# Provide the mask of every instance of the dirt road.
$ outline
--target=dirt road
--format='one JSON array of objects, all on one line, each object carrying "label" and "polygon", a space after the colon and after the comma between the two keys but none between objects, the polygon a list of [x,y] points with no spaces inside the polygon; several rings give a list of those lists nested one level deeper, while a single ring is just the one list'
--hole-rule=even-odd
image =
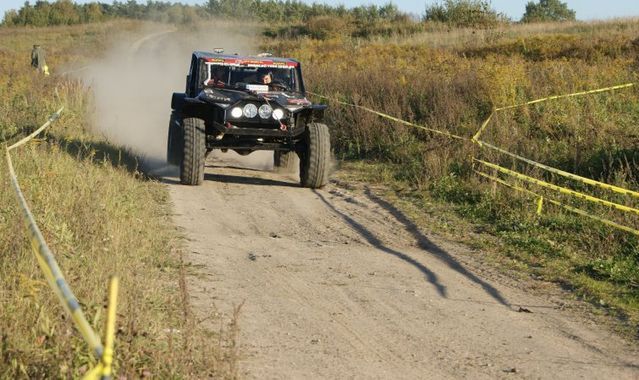
[{"label": "dirt road", "polygon": [[235,305],[244,302],[240,318],[241,377],[265,379],[300,378],[356,378],[405,379],[428,378],[560,378],[639,379],[639,358],[636,350],[595,325],[558,308],[555,302],[529,295],[495,275],[486,276],[469,259],[482,253],[439,240],[420,230],[399,211],[370,192],[359,196],[332,184],[320,191],[299,188],[294,179],[268,171],[268,165],[244,165],[253,169],[238,169],[234,160],[210,159],[203,187],[184,187],[168,179],[177,223],[188,237],[187,259],[198,271],[189,281],[193,307],[202,319],[218,311],[227,319]]}]

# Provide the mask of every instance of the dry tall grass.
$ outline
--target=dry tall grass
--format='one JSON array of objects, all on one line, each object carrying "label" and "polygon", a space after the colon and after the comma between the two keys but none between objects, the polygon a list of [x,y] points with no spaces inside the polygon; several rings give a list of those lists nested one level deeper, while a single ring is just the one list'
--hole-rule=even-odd
[{"label": "dry tall grass", "polygon": [[[189,312],[184,281],[184,267],[181,261],[179,236],[171,227],[166,189],[160,184],[145,178],[137,172],[135,158],[104,140],[91,134],[88,122],[92,107],[90,91],[80,83],[61,77],[42,77],[28,67],[30,46],[37,41],[47,49],[49,66],[54,72],[88,58],[86,54],[99,54],[100,48],[114,28],[137,28],[130,21],[97,25],[36,29],[1,29],[0,73],[0,140],[13,140],[41,124],[52,111],[62,104],[66,107],[63,116],[38,143],[32,143],[14,153],[14,162],[21,186],[38,222],[92,325],[101,333],[105,317],[107,279],[116,273],[121,279],[118,309],[115,366],[116,374],[130,378],[148,377],[175,378],[211,376],[235,377],[235,359],[232,331],[210,334],[200,329]],[[95,361],[44,279],[31,252],[8,180],[5,162],[0,170],[0,350],[0,378],[77,378],[87,371]]]}]

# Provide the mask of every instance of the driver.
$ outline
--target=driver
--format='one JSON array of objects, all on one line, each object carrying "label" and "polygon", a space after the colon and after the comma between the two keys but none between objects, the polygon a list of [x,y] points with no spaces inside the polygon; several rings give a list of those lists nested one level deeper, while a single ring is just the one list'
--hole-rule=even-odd
[{"label": "driver", "polygon": [[272,72],[269,71],[260,75],[258,80],[260,84],[268,85],[272,84],[273,80],[273,76]]},{"label": "driver", "polygon": [[218,67],[212,67],[212,72],[211,79],[207,81],[206,85],[218,87],[224,87],[226,84],[225,78],[227,77],[225,68],[221,66],[216,66]]},{"label": "driver", "polygon": [[283,83],[275,78],[272,71],[268,71],[263,73],[258,76],[258,83],[262,85],[266,85],[269,87],[269,91],[287,91],[287,86]]}]

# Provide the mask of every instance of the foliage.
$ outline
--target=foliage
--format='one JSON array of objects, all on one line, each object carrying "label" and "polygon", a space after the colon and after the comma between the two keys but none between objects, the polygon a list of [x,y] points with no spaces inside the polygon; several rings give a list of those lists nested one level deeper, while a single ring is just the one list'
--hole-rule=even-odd
[{"label": "foliage", "polygon": [[493,27],[508,20],[505,16],[495,11],[491,6],[489,1],[483,0],[444,0],[444,2],[427,6],[424,17],[424,21],[439,22],[458,27]]},{"label": "foliage", "polygon": [[567,4],[558,0],[539,0],[539,2],[535,3],[531,1],[527,3],[525,12],[522,18],[521,22],[551,22],[574,21],[576,18],[576,12],[570,9]]},{"label": "foliage", "polygon": [[315,3],[310,4],[297,0],[209,0],[206,7],[212,16],[238,19],[251,18],[266,22],[281,22],[294,23],[320,17],[351,18],[359,22],[366,23],[376,22],[380,20],[393,20],[403,15],[394,4],[390,3],[381,6],[371,5],[347,8],[343,5],[333,6]]},{"label": "foliage", "polygon": [[176,23],[191,23],[198,20],[213,17],[222,18],[258,20],[268,23],[304,23],[310,20],[335,18],[352,21],[358,25],[362,25],[408,18],[393,3],[380,6],[372,5],[347,8],[343,5],[335,6],[314,3],[310,5],[298,0],[210,0],[203,6],[157,1],[148,1],[145,5],[132,0],[124,2],[116,1],[112,4],[97,2],[77,4],[69,0],[59,0],[52,2],[38,0],[33,6],[28,1],[18,11],[10,10],[4,14],[3,26],[29,25],[34,26],[65,25],[101,21],[116,18],[142,19]]},{"label": "foliage", "polygon": [[348,12],[344,6],[333,7],[321,4],[317,4],[309,5],[300,1],[262,0],[209,0],[206,7],[212,16],[219,17],[242,19],[251,18],[271,22],[287,21],[292,22],[307,20],[314,17],[323,16],[343,16]]},{"label": "foliage", "polygon": [[139,4],[134,1],[120,2],[116,1],[111,4],[98,2],[79,4],[75,3],[70,0],[60,0],[50,3],[46,1],[39,0],[32,6],[28,1],[18,10],[10,10],[5,13],[2,26],[23,26],[27,25],[34,26],[69,25],[104,21],[116,18],[143,19],[175,23],[191,23],[200,19],[206,12],[200,10],[199,6],[191,6],[168,2],[156,1],[150,1],[145,4]]}]

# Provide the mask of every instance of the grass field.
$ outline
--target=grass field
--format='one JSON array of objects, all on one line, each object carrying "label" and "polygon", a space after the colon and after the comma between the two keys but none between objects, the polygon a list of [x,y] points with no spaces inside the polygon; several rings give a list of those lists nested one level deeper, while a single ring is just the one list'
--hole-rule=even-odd
[{"label": "grass field", "polygon": [[[181,263],[179,234],[171,226],[167,192],[164,186],[138,173],[136,158],[90,132],[89,120],[93,108],[90,90],[79,82],[58,76],[43,77],[29,67],[31,44],[37,41],[47,48],[49,66],[55,71],[70,65],[79,65],[98,54],[114,30],[134,32],[139,26],[128,21],[103,24],[52,28],[0,29],[0,66],[2,70],[0,77],[0,141],[14,141],[44,122],[60,105],[65,107],[62,118],[51,127],[43,138],[13,153],[13,160],[23,190],[43,233],[92,325],[101,335],[104,323],[108,277],[116,273],[121,279],[117,326],[115,368],[117,375],[129,377],[183,378],[208,374],[218,377],[235,377],[235,354],[233,348],[233,328],[214,334],[200,330],[190,313],[184,276],[187,270]],[[0,378],[77,378],[95,364],[85,344],[46,283],[32,254],[8,179],[6,165],[3,158],[0,180],[0,279]]]}]

